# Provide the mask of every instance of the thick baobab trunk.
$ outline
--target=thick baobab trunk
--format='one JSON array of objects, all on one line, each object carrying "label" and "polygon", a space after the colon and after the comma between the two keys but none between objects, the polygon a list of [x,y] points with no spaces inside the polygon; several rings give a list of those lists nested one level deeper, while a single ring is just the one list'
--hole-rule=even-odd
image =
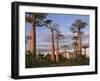
[{"label": "thick baobab trunk", "polygon": [[30,54],[32,55],[33,43],[33,28],[31,26],[30,37]]},{"label": "thick baobab trunk", "polygon": [[78,53],[76,54],[81,55],[81,35],[82,34],[78,33],[78,38],[77,42],[78,40],[77,44],[78,42],[77,51]]},{"label": "thick baobab trunk", "polygon": [[59,46],[58,41],[59,43],[58,38],[58,32],[56,32],[56,63],[60,62],[59,61]]},{"label": "thick baobab trunk", "polygon": [[30,49],[31,55],[33,59],[33,61],[31,61],[35,63],[36,59],[36,35],[35,31],[36,33],[35,22],[35,15],[33,15],[32,18],[32,26],[30,34],[31,39],[30,40]]},{"label": "thick baobab trunk", "polygon": [[54,33],[52,29],[51,30],[51,62],[55,62],[55,55],[54,42]]}]

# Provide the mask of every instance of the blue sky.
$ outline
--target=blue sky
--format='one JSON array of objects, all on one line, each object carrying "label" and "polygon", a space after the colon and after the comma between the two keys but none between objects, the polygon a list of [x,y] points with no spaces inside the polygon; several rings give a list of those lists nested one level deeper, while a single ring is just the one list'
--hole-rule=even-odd
[{"label": "blue sky", "polygon": [[[66,14],[48,14],[47,17],[47,19],[54,20],[52,21],[60,25],[59,28],[62,33],[67,36],[71,34],[70,28],[72,23],[74,23],[76,19],[80,19],[88,23],[88,25],[81,31],[84,31],[87,35],[89,32],[89,16],[87,15],[80,15]],[[36,27],[36,46],[38,53],[39,51],[42,52],[44,51],[42,50],[47,51],[45,50],[50,51],[50,34],[51,34],[50,30],[45,27]],[[26,32],[25,33],[26,35],[30,35],[30,31],[31,25],[30,23],[25,23],[25,28]],[[63,40],[63,39],[59,41],[59,49],[61,46],[62,45],[69,43],[71,40],[70,39],[66,40]],[[29,46],[30,45],[27,45],[27,49]]]}]

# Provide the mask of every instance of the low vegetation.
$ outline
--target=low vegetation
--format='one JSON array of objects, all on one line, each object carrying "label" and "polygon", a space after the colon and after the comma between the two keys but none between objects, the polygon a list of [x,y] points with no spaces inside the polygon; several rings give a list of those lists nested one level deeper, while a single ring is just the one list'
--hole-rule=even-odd
[{"label": "low vegetation", "polygon": [[64,57],[61,55],[59,55],[59,61],[57,64],[56,61],[53,63],[51,61],[51,57],[50,59],[51,55],[49,53],[45,55],[40,53],[38,54],[37,55],[36,62],[33,63],[32,61],[33,61],[32,55],[31,57],[29,54],[26,54],[26,66],[24,67],[29,68],[42,67],[50,67],[63,66],[72,66],[85,65],[89,65],[89,58],[86,58],[88,57],[81,55],[83,56],[77,56],[77,57],[73,59],[73,58],[68,59]]}]

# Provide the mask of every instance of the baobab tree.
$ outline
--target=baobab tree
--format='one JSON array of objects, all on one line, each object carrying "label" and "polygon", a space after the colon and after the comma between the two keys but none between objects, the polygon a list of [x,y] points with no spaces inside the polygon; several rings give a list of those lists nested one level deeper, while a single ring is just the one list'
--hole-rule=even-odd
[{"label": "baobab tree", "polygon": [[45,22],[45,26],[51,30],[51,61],[54,62],[55,62],[55,54],[54,41],[54,30],[52,26],[52,20],[46,20]]},{"label": "baobab tree", "polygon": [[59,39],[59,34],[60,33],[56,32],[56,63],[58,63],[59,59],[59,42],[58,37]]},{"label": "baobab tree", "polygon": [[43,22],[47,15],[48,14],[38,13],[31,13],[27,12],[25,16],[25,22],[27,23],[31,23],[32,27],[31,28],[31,33],[30,38],[31,36],[30,43],[31,41],[30,46],[30,53],[32,54],[33,60],[32,62],[35,63],[36,59],[36,27],[38,26],[40,26],[38,27],[43,26]]},{"label": "baobab tree", "polygon": [[56,63],[60,62],[59,61],[59,41],[60,39],[64,39],[65,38],[64,35],[62,35],[60,31],[56,31]]},{"label": "baobab tree", "polygon": [[[59,42],[58,44],[59,40],[58,41],[59,37],[59,33],[61,33],[59,30],[59,25],[55,23],[51,20],[46,20],[45,22],[45,26],[49,29],[51,30],[51,61],[54,62],[55,62],[55,50],[56,50],[56,61],[58,64],[59,56]],[[54,37],[56,37],[56,49],[55,49],[54,42]],[[54,36],[54,31],[56,34],[56,36]]]},{"label": "baobab tree", "polygon": [[78,40],[79,41],[78,46],[78,54],[82,55],[81,54],[81,33],[82,31],[81,30],[86,27],[87,23],[82,20],[79,20],[79,19],[75,21],[76,22],[72,24],[71,31],[73,32],[77,32]]},{"label": "baobab tree", "polygon": [[59,24],[54,23],[56,24],[54,24],[54,29],[56,33],[55,40],[56,38],[56,45],[55,50],[56,48],[55,52],[56,50],[56,63],[60,62],[59,61],[59,39],[62,38],[63,34],[62,36],[60,29],[58,28],[60,28]]}]

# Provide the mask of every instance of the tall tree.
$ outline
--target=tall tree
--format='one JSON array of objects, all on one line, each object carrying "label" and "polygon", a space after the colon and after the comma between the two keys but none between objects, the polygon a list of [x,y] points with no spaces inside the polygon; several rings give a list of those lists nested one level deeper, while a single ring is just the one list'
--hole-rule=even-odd
[{"label": "tall tree", "polygon": [[59,30],[60,26],[59,25],[55,23],[54,25],[54,29],[56,32],[56,37],[55,35],[56,43],[56,63],[60,62],[59,61],[59,38],[61,38],[62,37],[60,29]]},{"label": "tall tree", "polygon": [[60,39],[64,39],[65,38],[64,35],[63,36],[59,30],[57,31],[56,29],[56,63],[60,62],[59,61],[59,41]]},{"label": "tall tree", "polygon": [[33,61],[35,64],[36,58],[36,26],[43,26],[43,22],[46,17],[47,14],[39,13],[31,13],[27,12],[25,15],[25,22],[31,23],[32,25],[30,35],[30,39],[31,37],[30,42],[30,51],[33,57]]},{"label": "tall tree", "polygon": [[77,32],[78,40],[78,54],[82,55],[81,54],[81,33],[82,31],[81,30],[86,27],[87,23],[82,20],[79,20],[79,19],[74,22],[76,23],[73,23],[71,29],[73,32]]},{"label": "tall tree", "polygon": [[[59,33],[61,33],[59,29],[59,25],[57,23],[54,23],[52,20],[46,20],[45,24],[47,28],[49,28],[51,30],[51,60],[52,62],[56,61],[57,64],[59,60]],[[56,50],[54,45],[54,37],[56,37]],[[55,58],[55,51],[56,51],[56,58]],[[54,36],[54,32],[55,32],[56,36]],[[56,60],[55,60],[56,59]]]},{"label": "tall tree", "polygon": [[59,43],[58,37],[59,39],[59,35],[57,31],[56,34],[56,63],[58,63],[59,59],[59,44],[58,41]]},{"label": "tall tree", "polygon": [[56,30],[56,63],[60,62],[59,61],[59,39],[63,38],[63,36],[59,30]]},{"label": "tall tree", "polygon": [[51,30],[51,62],[55,62],[55,54],[54,41],[54,30],[52,26],[52,20],[46,20],[45,22],[45,26]]}]

